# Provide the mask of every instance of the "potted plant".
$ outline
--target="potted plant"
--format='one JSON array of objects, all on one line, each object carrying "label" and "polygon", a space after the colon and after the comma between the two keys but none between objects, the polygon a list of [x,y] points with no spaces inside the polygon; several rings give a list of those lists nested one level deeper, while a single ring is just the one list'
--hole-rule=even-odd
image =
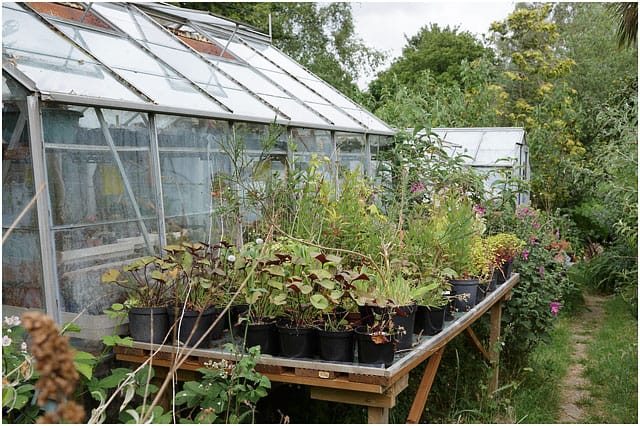
[{"label": "potted plant", "polygon": [[[127,310],[129,322],[129,332],[134,340],[158,344],[163,343],[168,333],[169,325],[166,308],[172,288],[162,277],[162,273],[158,269],[159,259],[155,257],[145,257],[133,261],[122,267],[122,271],[115,269],[111,269],[102,275],[101,282],[113,284],[123,288],[126,292],[124,305]],[[123,278],[123,272],[128,276]]]},{"label": "potted plant", "polygon": [[180,342],[185,345],[192,346],[199,342],[198,347],[207,347],[210,336],[209,330],[216,317],[216,309],[213,305],[216,292],[220,291],[219,282],[215,277],[218,272],[212,270],[213,260],[212,248],[202,243],[183,242],[178,245],[169,245],[164,248],[166,255],[161,259],[160,266],[164,279],[172,284],[173,292],[173,305],[168,308],[169,322],[175,324],[174,335],[176,344]]},{"label": "potted plant", "polygon": [[487,278],[488,273],[487,258],[481,236],[485,229],[484,223],[475,213],[471,201],[465,196],[457,196],[452,193],[436,200],[432,213],[435,219],[433,223],[437,230],[444,258],[443,265],[452,271],[450,281],[455,298],[455,309],[462,312],[467,311],[475,306],[479,282]]},{"label": "potted plant", "polygon": [[364,364],[382,364],[386,368],[390,366],[393,362],[400,331],[395,325],[390,311],[384,311],[381,313],[375,313],[373,321],[370,325],[361,325],[355,329],[358,349],[358,362]]},{"label": "potted plant", "polygon": [[415,319],[414,334],[434,335],[442,331],[448,306],[448,299],[443,296],[443,289],[446,285],[446,280],[442,277],[432,276],[423,285],[416,287],[413,293],[413,297],[417,302],[418,305]]},{"label": "potted plant", "polygon": [[283,309],[283,320],[277,325],[280,342],[281,355],[296,358],[305,358],[314,357],[316,350],[316,326],[321,317],[321,310],[328,306],[328,301],[318,289],[324,284],[322,277],[329,272],[322,273],[320,268],[314,268],[314,254],[309,246],[290,240],[283,240],[282,245],[283,250],[275,255],[283,260],[281,264],[275,265],[284,287],[274,295],[273,301]]},{"label": "potted plant", "polygon": [[280,305],[274,302],[275,292],[281,292],[284,288],[281,278],[283,274],[281,269],[277,267],[283,260],[270,252],[270,244],[260,242],[258,243],[249,243],[244,246],[239,257],[237,281],[247,281],[243,292],[248,308],[239,315],[240,330],[244,330],[244,340],[246,349],[257,345],[261,347],[261,353],[275,355],[279,354],[279,340],[276,325],[276,319],[282,312]]},{"label": "potted plant", "polygon": [[525,243],[514,234],[510,233],[499,233],[486,237],[486,243],[487,251],[491,261],[494,279],[494,283],[498,285],[503,283],[511,276],[512,263],[515,258],[521,253]]},{"label": "potted plant", "polygon": [[310,278],[318,282],[317,287],[324,298],[318,297],[312,300],[312,305],[323,313],[322,320],[319,325],[318,338],[318,352],[321,359],[331,361],[352,362],[354,358],[355,337],[353,325],[348,319],[355,304],[349,296],[349,290],[355,281],[369,278],[365,275],[355,271],[340,269],[341,258],[319,253],[313,257],[321,264],[321,268],[309,269]]}]

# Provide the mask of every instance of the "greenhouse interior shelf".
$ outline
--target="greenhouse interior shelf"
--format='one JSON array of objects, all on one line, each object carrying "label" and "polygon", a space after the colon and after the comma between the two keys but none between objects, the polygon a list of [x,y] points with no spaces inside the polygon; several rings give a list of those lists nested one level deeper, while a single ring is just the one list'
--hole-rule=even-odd
[{"label": "greenhouse interior shelf", "polygon": [[[396,353],[393,364],[386,368],[382,365],[366,365],[355,363],[342,363],[323,361],[319,359],[296,359],[267,355],[260,356],[257,369],[272,381],[310,386],[312,398],[322,400],[368,406],[368,423],[389,423],[389,409],[395,406],[397,395],[408,386],[409,373],[426,359],[427,365],[406,423],[417,423],[424,408],[444,349],[451,340],[466,330],[472,341],[491,365],[493,373],[488,392],[496,390],[498,386],[499,352],[495,346],[499,343],[502,303],[509,300],[512,288],[518,284],[520,278],[517,272],[468,312],[454,314],[454,320],[446,322],[442,331],[434,336],[415,336],[411,349]],[[214,342],[211,348],[193,348],[135,342],[132,347],[118,346],[115,359],[136,364],[144,362],[150,358],[153,366],[161,374],[171,367],[176,354],[190,352],[189,357],[179,370],[179,376],[183,379],[192,377],[193,373],[210,360],[234,359],[238,356],[219,347],[223,342]],[[470,328],[486,311],[490,312],[490,335],[488,347],[484,347]]]}]

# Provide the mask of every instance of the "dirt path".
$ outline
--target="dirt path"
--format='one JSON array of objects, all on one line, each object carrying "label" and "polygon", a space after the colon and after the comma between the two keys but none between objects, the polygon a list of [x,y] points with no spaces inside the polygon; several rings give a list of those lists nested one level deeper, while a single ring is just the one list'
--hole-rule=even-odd
[{"label": "dirt path", "polygon": [[[572,336],[571,336],[574,349],[572,356],[572,362],[561,384],[560,414],[557,423],[584,423],[588,416],[583,407],[586,401],[590,400],[591,396],[588,390],[589,382],[583,375],[588,342],[593,338],[603,320],[604,312],[603,304],[608,298],[601,296],[585,295],[585,303],[586,309],[584,313],[575,319],[571,327]],[[591,407],[597,409],[597,402]]]}]

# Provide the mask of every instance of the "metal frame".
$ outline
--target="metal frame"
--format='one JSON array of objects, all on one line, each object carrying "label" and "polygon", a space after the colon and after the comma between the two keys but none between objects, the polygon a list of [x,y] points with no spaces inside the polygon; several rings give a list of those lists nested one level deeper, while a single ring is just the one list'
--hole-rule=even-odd
[{"label": "metal frame", "polygon": [[42,267],[45,310],[57,323],[61,323],[61,312],[58,276],[53,230],[53,221],[51,211],[51,203],[48,188],[46,161],[43,142],[42,126],[40,112],[40,102],[37,95],[29,95],[27,100],[29,120],[30,142],[35,187],[39,189],[43,184],[48,190],[37,199],[37,209]]}]

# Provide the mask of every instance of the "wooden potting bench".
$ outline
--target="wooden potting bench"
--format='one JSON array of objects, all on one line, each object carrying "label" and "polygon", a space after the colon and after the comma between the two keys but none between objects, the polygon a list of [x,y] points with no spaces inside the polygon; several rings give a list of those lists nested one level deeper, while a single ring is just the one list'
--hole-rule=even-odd
[{"label": "wooden potting bench", "polygon": [[[352,363],[329,362],[316,359],[296,359],[267,355],[260,355],[256,369],[274,382],[304,385],[309,387],[311,398],[321,400],[368,406],[368,423],[389,423],[389,409],[395,406],[397,397],[408,385],[410,372],[426,360],[427,364],[408,416],[407,423],[418,423],[423,411],[445,347],[455,337],[466,330],[475,345],[491,365],[493,372],[488,391],[493,392],[498,386],[500,330],[502,303],[510,299],[512,289],[519,281],[519,274],[513,274],[509,279],[468,312],[455,314],[454,320],[445,322],[444,330],[435,336],[414,336],[414,344],[412,348],[396,354],[393,364],[388,368]],[[116,347],[116,360],[139,364],[152,357],[152,364],[159,375],[166,374],[178,353],[192,352],[178,370],[178,377],[184,380],[194,379],[197,375],[196,370],[209,360],[234,359],[237,355],[219,348],[199,349],[134,342],[133,347]],[[489,345],[486,349],[471,329],[471,325],[487,311],[490,311],[490,332]]]}]

